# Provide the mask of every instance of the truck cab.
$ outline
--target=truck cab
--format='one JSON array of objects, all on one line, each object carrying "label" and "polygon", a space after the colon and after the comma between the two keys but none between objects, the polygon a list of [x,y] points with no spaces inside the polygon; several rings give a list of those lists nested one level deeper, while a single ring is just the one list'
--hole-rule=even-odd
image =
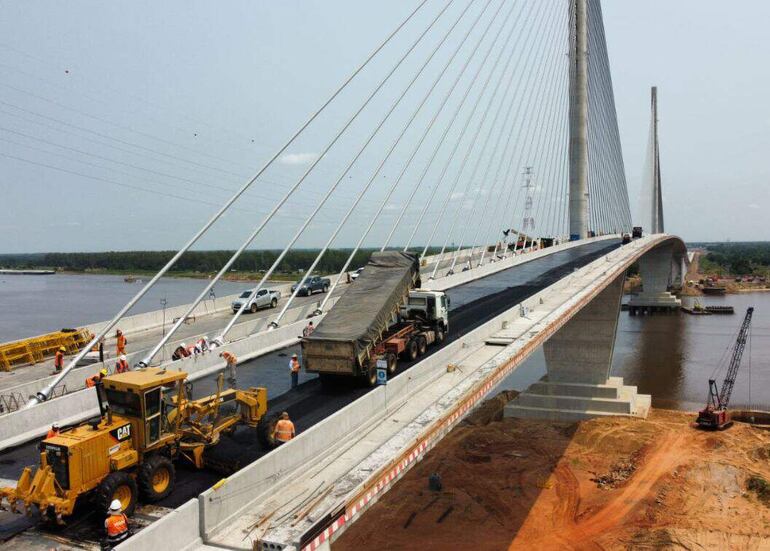
[{"label": "truck cab", "polygon": [[442,327],[445,332],[448,328],[449,320],[449,299],[444,292],[419,289],[410,291],[407,303],[401,307],[400,312],[402,318],[407,319],[421,319],[432,325],[436,325]]}]

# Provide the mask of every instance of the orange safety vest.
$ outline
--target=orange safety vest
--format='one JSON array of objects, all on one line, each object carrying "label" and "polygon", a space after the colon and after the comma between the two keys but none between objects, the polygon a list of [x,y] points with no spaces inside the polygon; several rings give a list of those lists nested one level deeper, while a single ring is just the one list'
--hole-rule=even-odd
[{"label": "orange safety vest", "polygon": [[298,373],[300,370],[300,364],[298,360],[292,358],[290,368],[292,373]]},{"label": "orange safety vest", "polygon": [[105,527],[109,538],[114,538],[126,533],[128,530],[128,520],[125,514],[122,513],[118,514],[112,514],[105,520]]},{"label": "orange safety vest", "polygon": [[47,434],[46,439],[49,439],[54,437],[59,436],[60,432],[52,429],[50,429]]},{"label": "orange safety vest", "polygon": [[237,364],[237,357],[233,354],[229,352],[224,352],[223,354],[223,358],[225,359],[228,364]]},{"label": "orange safety vest", "polygon": [[63,359],[64,355],[61,351],[57,351],[55,355],[55,362],[54,364],[57,369],[59,369],[63,367]]},{"label": "orange safety vest", "polygon": [[293,438],[295,434],[295,430],[293,422],[289,420],[280,419],[276,424],[275,439],[282,442],[287,442]]},{"label": "orange safety vest", "polygon": [[121,334],[117,338],[117,347],[118,351],[123,351],[127,343],[125,336]]},{"label": "orange safety vest", "polygon": [[88,388],[95,387],[97,382],[100,380],[99,374],[86,378],[86,387]]},{"label": "orange safety vest", "polygon": [[124,373],[128,371],[129,371],[129,366],[128,362],[123,360],[119,360],[116,364],[116,372],[119,373]]}]

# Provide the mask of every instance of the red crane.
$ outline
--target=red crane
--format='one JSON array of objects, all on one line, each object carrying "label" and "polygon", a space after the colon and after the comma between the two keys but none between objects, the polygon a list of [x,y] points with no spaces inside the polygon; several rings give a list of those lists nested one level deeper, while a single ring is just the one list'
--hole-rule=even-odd
[{"label": "red crane", "polygon": [[747,340],[754,308],[749,306],[734,345],[730,362],[722,387],[718,391],[715,379],[709,379],[709,397],[705,408],[700,412],[696,421],[700,428],[715,430],[722,430],[732,425],[731,416],[727,409]]}]

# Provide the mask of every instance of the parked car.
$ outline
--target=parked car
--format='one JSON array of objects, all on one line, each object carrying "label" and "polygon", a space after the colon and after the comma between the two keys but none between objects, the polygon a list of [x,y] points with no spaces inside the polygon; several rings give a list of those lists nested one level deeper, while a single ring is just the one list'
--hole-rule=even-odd
[{"label": "parked car", "polygon": [[[298,295],[309,296],[318,291],[323,292],[327,292],[331,284],[330,280],[328,278],[324,278],[317,276],[313,276],[306,279],[299,291]],[[292,293],[296,290],[300,283],[299,281],[291,287]]]},{"label": "parked car", "polygon": [[258,309],[267,308],[275,308],[281,296],[280,291],[265,289],[260,289],[252,300],[248,301],[249,297],[253,291],[244,291],[236,300],[232,302],[232,307],[233,313],[237,313],[242,307],[254,314]]},{"label": "parked car", "polygon": [[351,280],[356,280],[365,268],[361,267],[351,272],[350,276]]}]

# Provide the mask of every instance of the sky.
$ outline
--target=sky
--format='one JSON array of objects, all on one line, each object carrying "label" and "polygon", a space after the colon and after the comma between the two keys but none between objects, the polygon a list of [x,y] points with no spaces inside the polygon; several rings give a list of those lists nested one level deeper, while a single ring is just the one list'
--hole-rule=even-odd
[{"label": "sky", "polygon": [[[0,25],[0,253],[156,249],[177,249],[187,241],[222,204],[262,166],[389,33],[418,5],[416,1],[362,2],[337,0],[109,2],[76,0],[65,2],[2,2]],[[721,1],[695,0],[633,2],[605,0],[602,5],[630,199],[636,205],[647,147],[650,85],[659,87],[660,146],[666,230],[690,241],[770,240],[762,222],[770,199],[766,153],[770,148],[770,75],[758,67],[770,55],[770,41],[765,30],[770,4],[747,0],[728,12]],[[448,154],[456,136],[461,151],[505,131],[497,110],[480,124],[478,134],[452,129],[425,181],[438,181],[436,199],[425,208],[408,202],[409,189],[427,163],[429,148],[419,156],[388,202],[384,196],[419,137],[418,126],[427,124],[441,94],[453,90],[449,78],[440,82],[403,142],[332,244],[352,247],[383,199],[383,214],[363,244],[381,245],[404,204],[408,208],[391,241],[404,244],[418,219],[423,220],[413,242],[467,242],[487,231],[480,224],[493,221],[498,196],[481,175],[497,158],[494,153],[478,153],[479,176],[465,178],[477,159],[471,154],[467,168]],[[401,106],[302,232],[304,218],[321,204],[322,198],[419,64],[410,58],[261,232],[252,246],[280,248],[298,234],[296,246],[323,246],[356,197],[410,112]],[[425,7],[292,145],[195,247],[236,249],[318,157],[323,147],[446,2],[429,0]],[[566,0],[552,0],[555,15],[511,7],[512,48],[531,45],[556,53],[562,46],[552,29],[564,28],[558,10]],[[484,102],[504,107],[507,91],[535,69],[517,60],[504,68],[503,32],[498,43],[489,38],[491,60],[500,58],[474,120],[481,120]],[[445,47],[463,46],[449,71],[460,71],[460,60],[476,36],[461,44],[462,32],[485,2],[475,2]],[[415,105],[449,54],[439,53],[403,102]],[[556,180],[562,160],[555,145],[537,160],[536,178]],[[455,1],[426,40],[434,45],[467,2]],[[563,95],[546,99],[545,78],[541,89],[532,84],[533,106],[561,106]],[[485,73],[473,80],[473,64],[455,87],[482,85]],[[509,1],[494,18],[489,10],[491,32],[504,26]],[[524,136],[527,128],[550,129],[532,117],[516,134]],[[507,75],[513,80],[493,96],[493,83]],[[550,212],[543,196],[541,223]],[[460,102],[452,95],[446,112]],[[459,106],[461,117],[472,110]],[[448,172],[439,171],[445,157]]]}]

